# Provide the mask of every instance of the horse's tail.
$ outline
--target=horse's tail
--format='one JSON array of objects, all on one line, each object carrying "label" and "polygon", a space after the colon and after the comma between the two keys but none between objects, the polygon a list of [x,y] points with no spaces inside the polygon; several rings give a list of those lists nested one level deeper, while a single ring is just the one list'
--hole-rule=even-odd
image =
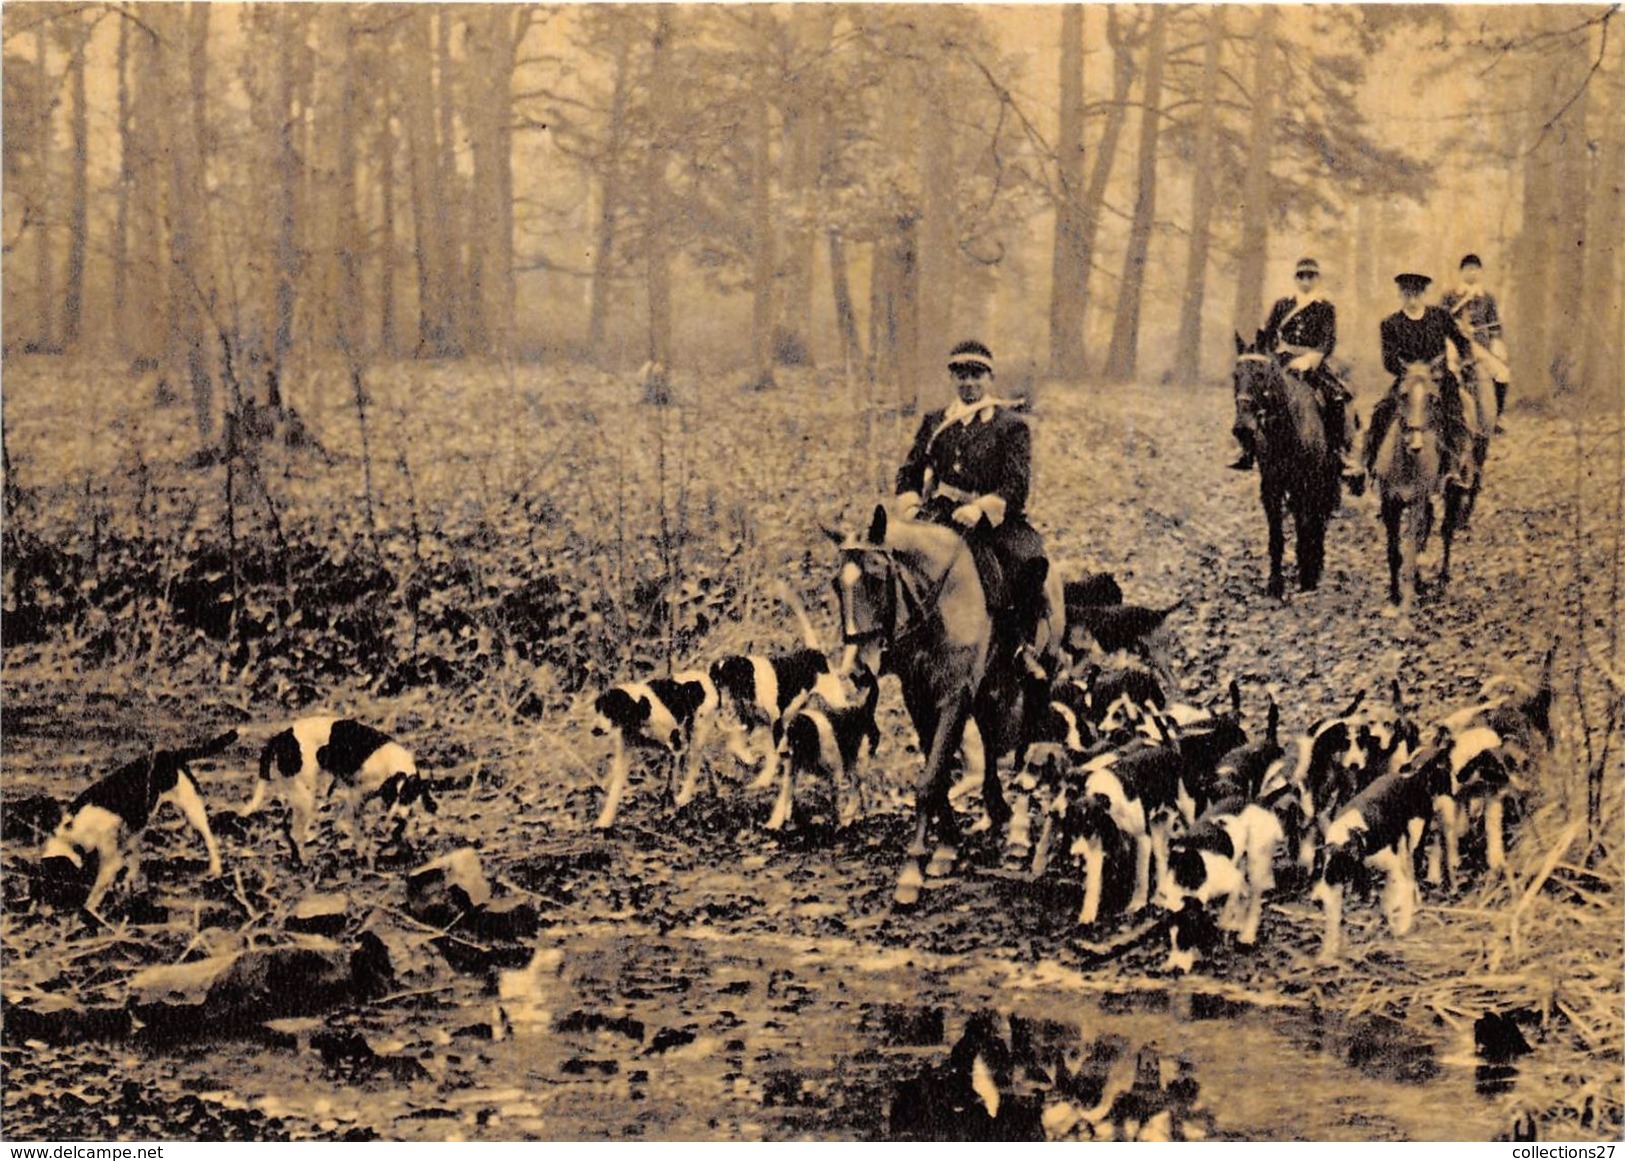
[{"label": "horse's tail", "polygon": [[778,595],[795,617],[801,630],[803,642],[806,647],[820,652],[824,651],[814,627],[803,604],[786,582],[781,579],[775,582]]}]

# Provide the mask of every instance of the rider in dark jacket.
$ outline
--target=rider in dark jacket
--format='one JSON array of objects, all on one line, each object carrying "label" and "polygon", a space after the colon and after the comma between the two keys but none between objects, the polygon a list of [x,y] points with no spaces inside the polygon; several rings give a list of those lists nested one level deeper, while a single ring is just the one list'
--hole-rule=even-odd
[{"label": "rider in dark jacket", "polygon": [[[1258,349],[1273,352],[1286,371],[1298,375],[1315,393],[1320,402],[1325,428],[1334,449],[1344,457],[1344,475],[1357,476],[1358,470],[1346,457],[1352,446],[1352,433],[1348,430],[1347,403],[1351,397],[1330,361],[1337,343],[1336,309],[1319,288],[1320,267],[1314,258],[1300,258],[1295,269],[1297,294],[1277,300],[1258,336]],[[1237,470],[1250,470],[1253,465],[1253,449],[1244,445],[1243,455],[1230,466]]]},{"label": "rider in dark jacket", "polygon": [[[1423,305],[1422,296],[1432,279],[1424,275],[1405,273],[1395,277],[1401,298],[1402,309],[1384,319],[1379,328],[1384,369],[1395,377],[1388,393],[1373,409],[1363,460],[1367,472],[1372,472],[1379,447],[1400,403],[1398,389],[1408,365],[1431,362],[1445,357],[1448,345],[1453,345],[1462,358],[1469,357],[1470,343],[1450,314],[1441,307]],[[1468,438],[1458,381],[1447,365],[1440,366],[1441,433],[1447,460],[1442,474],[1448,475],[1459,467]]]},{"label": "rider in dark jacket", "polygon": [[[1044,586],[1048,570],[1042,539],[1026,518],[1025,510],[1031,478],[1031,431],[1017,409],[1021,400],[997,398],[991,392],[995,378],[991,350],[973,339],[954,346],[947,363],[959,396],[953,404],[926,414],[895,480],[902,512],[959,528],[974,547],[989,547],[1002,570],[1002,585],[994,583],[989,603],[998,611],[1007,640],[1030,644],[1044,607]],[[1037,663],[1023,650],[1023,661],[1031,668]],[[984,569],[984,582],[994,578]]]}]

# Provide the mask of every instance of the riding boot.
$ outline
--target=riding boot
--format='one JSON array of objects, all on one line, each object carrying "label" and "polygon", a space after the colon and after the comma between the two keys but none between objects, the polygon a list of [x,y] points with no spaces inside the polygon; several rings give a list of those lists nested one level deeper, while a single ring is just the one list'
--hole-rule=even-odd
[{"label": "riding boot", "polygon": [[1049,676],[1038,659],[1033,643],[1045,603],[1045,587],[1049,566],[1047,559],[1041,558],[1023,563],[1011,576],[1008,616],[1009,639],[1015,647],[1014,658],[1018,666],[1036,681],[1047,681]]}]

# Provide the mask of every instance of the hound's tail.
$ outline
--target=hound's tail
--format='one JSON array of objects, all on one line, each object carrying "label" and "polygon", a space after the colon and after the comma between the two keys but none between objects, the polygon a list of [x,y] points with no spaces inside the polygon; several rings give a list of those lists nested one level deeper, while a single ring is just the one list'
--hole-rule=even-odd
[{"label": "hound's tail", "polygon": [[823,646],[803,604],[787,583],[780,579],[775,584],[778,596],[792,612],[800,627],[804,644],[808,648],[824,652]]},{"label": "hound's tail", "polygon": [[174,752],[175,759],[182,765],[205,758],[212,757],[222,752],[237,742],[239,735],[234,728],[210,741]]}]

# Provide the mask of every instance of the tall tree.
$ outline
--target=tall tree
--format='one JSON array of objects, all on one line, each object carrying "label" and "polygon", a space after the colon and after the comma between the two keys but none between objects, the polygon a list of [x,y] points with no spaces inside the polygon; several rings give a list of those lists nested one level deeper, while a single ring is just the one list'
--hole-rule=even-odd
[{"label": "tall tree", "polygon": [[71,350],[78,344],[81,335],[85,265],[88,237],[89,189],[89,135],[86,84],[86,52],[90,31],[81,12],[69,13],[62,27],[68,59],[68,79],[72,109],[70,117],[71,171],[69,194],[69,248],[65,273],[65,295],[63,307],[63,345]]},{"label": "tall tree", "polygon": [[1084,271],[1079,310],[1087,334],[1091,279],[1099,227],[1104,213],[1106,193],[1111,177],[1123,127],[1127,118],[1129,96],[1135,71],[1130,31],[1123,28],[1118,5],[1107,6],[1106,36],[1112,51],[1113,67],[1112,94],[1100,140],[1097,145],[1088,188],[1084,199],[1080,261]]},{"label": "tall tree", "polygon": [[644,242],[648,323],[647,358],[668,367],[672,359],[672,312],[670,256],[667,232],[669,225],[667,170],[676,130],[667,119],[672,115],[668,104],[672,85],[670,58],[675,27],[669,8],[660,5],[655,14],[650,42],[648,90],[651,137],[646,150],[641,187],[646,206]]},{"label": "tall tree", "polygon": [[35,170],[36,186],[31,199],[38,218],[33,230],[37,324],[35,348],[42,351],[55,351],[57,342],[54,320],[56,296],[54,259],[52,251],[52,200],[51,163],[54,128],[54,83],[48,70],[51,19],[42,17],[35,28],[37,81],[34,89],[43,98],[40,118],[41,126],[37,136]]},{"label": "tall tree", "polygon": [[1272,205],[1270,165],[1273,151],[1277,84],[1276,65],[1276,30],[1279,10],[1273,5],[1262,6],[1252,40],[1254,56],[1249,94],[1251,111],[1246,165],[1240,212],[1241,226],[1233,316],[1234,329],[1245,337],[1253,335],[1262,318],[1263,289]]},{"label": "tall tree", "polygon": [[1189,384],[1199,378],[1201,371],[1203,316],[1216,184],[1215,163],[1219,113],[1218,105],[1221,52],[1225,34],[1226,10],[1221,4],[1209,8],[1201,95],[1192,172],[1191,219],[1174,366],[1175,379]]},{"label": "tall tree", "polygon": [[1149,33],[1148,58],[1139,133],[1137,191],[1125,256],[1117,310],[1104,373],[1109,381],[1127,381],[1136,374],[1142,297],[1156,202],[1157,155],[1162,115],[1161,105],[1165,58],[1168,6],[1158,5],[1153,8]]},{"label": "tall tree", "polygon": [[1084,376],[1084,296],[1088,277],[1087,256],[1084,251],[1084,125],[1084,6],[1068,3],[1061,8],[1060,47],[1060,122],[1056,150],[1056,176],[1055,223],[1052,256],[1049,332],[1049,376],[1073,382]]}]

